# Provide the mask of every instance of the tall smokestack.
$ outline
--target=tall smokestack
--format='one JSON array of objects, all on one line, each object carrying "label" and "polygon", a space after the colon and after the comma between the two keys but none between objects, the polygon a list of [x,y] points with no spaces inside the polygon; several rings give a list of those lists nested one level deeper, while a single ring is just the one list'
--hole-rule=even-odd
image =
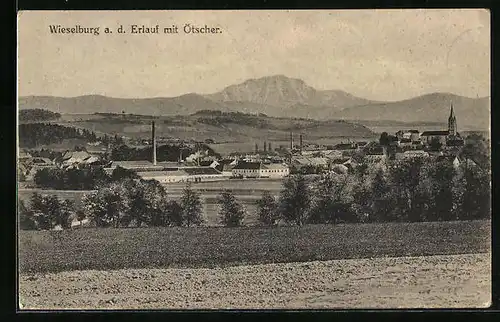
[{"label": "tall smokestack", "polygon": [[264,142],[264,152],[268,151],[267,150],[267,144],[265,140]]},{"label": "tall smokestack", "polygon": [[302,151],[303,145],[303,137],[301,133],[299,137],[300,151]]},{"label": "tall smokestack", "polygon": [[290,132],[290,150],[293,150],[293,132]]},{"label": "tall smokestack", "polygon": [[155,165],[157,164],[156,153],[156,143],[155,126],[155,121],[152,121],[152,161],[153,165]]}]

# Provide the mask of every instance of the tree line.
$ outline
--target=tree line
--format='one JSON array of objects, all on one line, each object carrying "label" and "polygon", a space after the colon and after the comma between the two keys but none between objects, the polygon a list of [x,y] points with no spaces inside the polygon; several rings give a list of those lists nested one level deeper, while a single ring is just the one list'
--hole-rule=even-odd
[{"label": "tree line", "polygon": [[98,189],[103,186],[110,183],[119,181],[127,178],[136,179],[140,177],[133,171],[117,166],[109,176],[101,166],[87,166],[85,167],[67,169],[57,168],[43,168],[38,170],[35,174],[33,179],[37,187],[46,189],[65,190],[91,190]]},{"label": "tree line", "polygon": [[19,147],[33,148],[42,145],[47,145],[56,143],[60,143],[65,139],[84,139],[90,142],[94,142],[98,140],[96,134],[92,131],[85,129],[81,129],[72,127],[68,127],[56,124],[42,123],[28,123],[24,124],[19,124]]},{"label": "tree line", "polygon": [[18,114],[20,123],[21,122],[36,121],[47,121],[56,120],[60,118],[62,114],[43,109],[36,108],[34,109],[25,109],[19,110],[19,114]]},{"label": "tree line", "polygon": [[[220,155],[207,145],[202,143],[198,143],[193,147],[184,147],[177,145],[158,145],[156,154],[158,162],[165,161],[174,162],[178,161],[182,150],[182,159],[198,151],[208,151],[208,155],[213,156],[220,157]],[[123,161],[130,161],[151,160],[152,152],[152,146],[141,148],[130,147],[124,144],[112,148],[111,157],[112,160]]]},{"label": "tree line", "polygon": [[[374,222],[405,222],[488,219],[490,215],[490,174],[478,167],[462,164],[456,168],[448,160],[431,162],[421,158],[408,161],[389,162],[386,167],[358,167],[354,175],[338,175],[326,174],[312,180],[300,174],[289,177],[283,183],[283,187],[277,198],[266,191],[257,202],[257,218],[262,225],[275,226],[282,223],[299,225]],[[184,190],[180,201],[169,200],[166,190],[158,181],[138,179],[122,168],[120,175],[116,174],[114,179],[84,197],[81,212],[97,227],[184,226],[188,227],[200,225],[204,222],[202,201],[199,194],[188,185]],[[21,229],[44,229],[57,224],[68,228],[68,223],[62,224],[74,211],[71,202],[58,200],[55,196],[41,197],[35,193],[31,200],[31,209],[27,210],[23,203],[20,207]],[[245,208],[229,190],[224,190],[218,198],[220,223],[227,227],[243,226],[248,214]]]}]

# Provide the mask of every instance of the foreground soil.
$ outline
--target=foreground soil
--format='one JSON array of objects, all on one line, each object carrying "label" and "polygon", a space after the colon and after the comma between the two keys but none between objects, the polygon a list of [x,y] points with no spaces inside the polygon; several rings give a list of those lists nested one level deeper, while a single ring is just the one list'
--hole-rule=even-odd
[{"label": "foreground soil", "polygon": [[491,254],[468,254],[413,257],[360,259],[305,262],[301,263],[267,264],[219,268],[149,269],[128,269],[104,271],[91,270],[54,273],[22,274],[19,281],[19,291],[20,303],[24,309],[197,309],[320,308],[425,308],[488,307],[491,297]]}]

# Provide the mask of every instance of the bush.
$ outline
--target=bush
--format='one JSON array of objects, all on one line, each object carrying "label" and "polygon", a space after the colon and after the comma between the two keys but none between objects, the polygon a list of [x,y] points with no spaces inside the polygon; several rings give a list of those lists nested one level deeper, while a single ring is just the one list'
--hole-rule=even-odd
[{"label": "bush", "polygon": [[265,191],[262,195],[261,199],[257,201],[257,205],[258,219],[260,223],[266,226],[275,226],[278,224],[280,217],[279,208],[278,204],[275,199],[270,193],[269,191]]},{"label": "bush", "polygon": [[219,199],[220,212],[221,222],[224,226],[229,227],[237,227],[242,225],[245,215],[245,211],[242,205],[238,202],[233,194],[228,190],[223,191]]}]

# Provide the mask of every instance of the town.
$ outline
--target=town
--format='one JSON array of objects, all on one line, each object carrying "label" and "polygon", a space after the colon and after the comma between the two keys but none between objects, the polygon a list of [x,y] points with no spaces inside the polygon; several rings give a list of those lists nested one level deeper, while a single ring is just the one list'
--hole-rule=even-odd
[{"label": "town", "polygon": [[[306,134],[290,132],[288,147],[281,145],[273,149],[273,142],[255,142],[255,149],[246,153],[234,152],[224,156],[210,155],[209,151],[200,149],[183,157],[183,148],[193,149],[200,144],[210,142],[184,142],[172,139],[168,144],[180,147],[177,162],[157,160],[157,145],[165,142],[165,138],[157,138],[154,120],[151,124],[151,140],[129,139],[130,144],[137,143],[152,146],[151,158],[142,160],[113,160],[109,154],[109,147],[94,151],[89,148],[79,151],[65,151],[60,158],[32,157],[29,152],[21,151],[19,155],[19,172],[26,182],[32,181],[37,171],[43,168],[57,168],[68,169],[92,166],[101,167],[109,174],[118,167],[133,171],[145,180],[154,179],[163,184],[230,180],[239,179],[280,179],[292,174],[318,175],[327,173],[340,174],[352,173],[355,168],[361,164],[375,165],[382,164],[387,160],[396,160],[418,158],[426,158],[447,159],[456,166],[465,161],[475,165],[475,160],[467,160],[459,153],[464,145],[464,139],[458,131],[456,117],[451,105],[447,130],[421,132],[417,129],[402,129],[392,134],[382,133],[379,140],[367,141],[357,141],[351,140],[333,145],[322,145],[306,141]],[[100,146],[103,142],[97,141],[92,146]]]}]

